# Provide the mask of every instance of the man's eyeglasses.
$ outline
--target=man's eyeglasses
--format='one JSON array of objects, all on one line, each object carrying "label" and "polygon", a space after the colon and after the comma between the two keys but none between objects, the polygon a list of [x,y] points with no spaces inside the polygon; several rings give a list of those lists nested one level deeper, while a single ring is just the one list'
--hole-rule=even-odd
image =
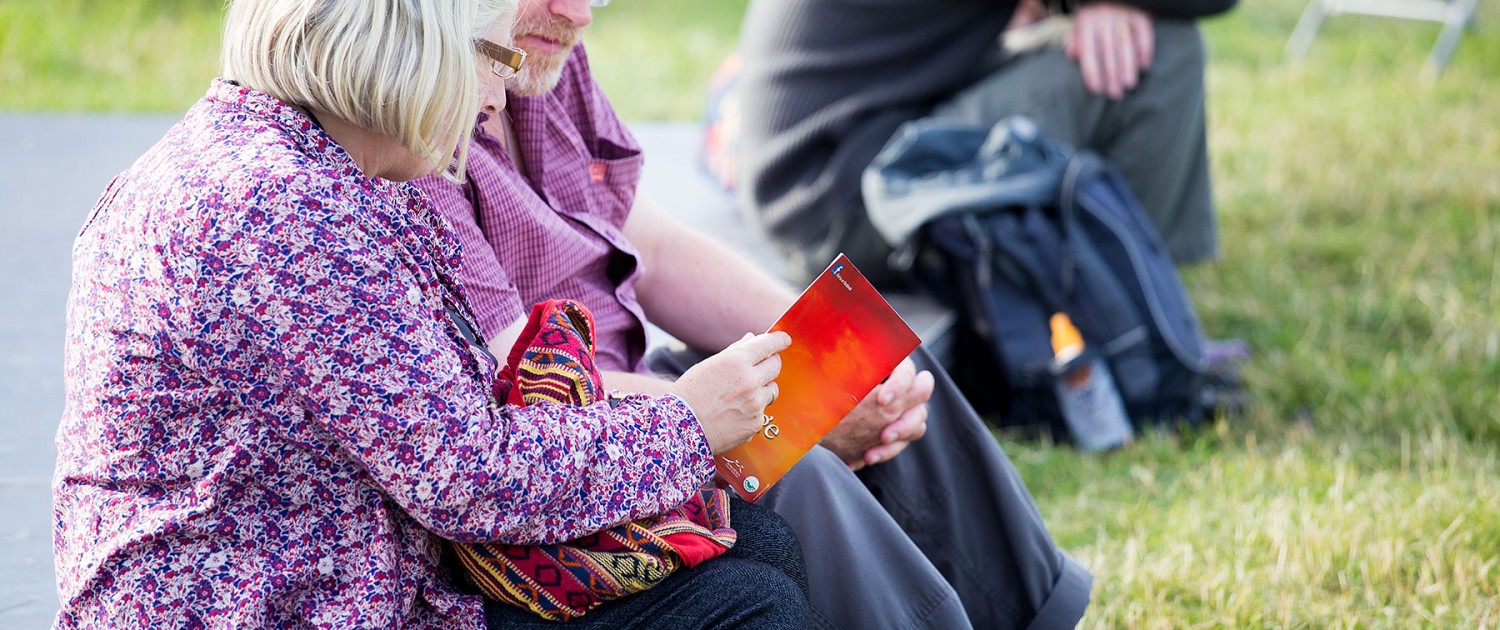
[{"label": "man's eyeglasses", "polygon": [[514,77],[522,67],[527,55],[525,51],[518,49],[500,45],[485,39],[476,39],[476,49],[491,60],[490,66],[493,74],[502,79],[508,79]]},{"label": "man's eyeglasses", "polygon": [[608,6],[612,0],[590,0],[589,5],[595,8]]}]

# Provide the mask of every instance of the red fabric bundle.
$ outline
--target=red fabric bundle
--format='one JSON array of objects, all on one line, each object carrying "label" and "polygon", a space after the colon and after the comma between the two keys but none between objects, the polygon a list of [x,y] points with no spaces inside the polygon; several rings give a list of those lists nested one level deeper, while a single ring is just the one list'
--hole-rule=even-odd
[{"label": "red fabric bundle", "polygon": [[[469,576],[486,596],[530,610],[548,620],[565,621],[584,614],[601,603],[648,589],[678,569],[692,566],[725,552],[737,539],[730,525],[727,492],[712,488],[667,513],[618,525],[565,543],[545,545],[516,545],[489,543],[452,545]],[[582,305],[565,299],[536,304],[495,385],[496,398],[518,406],[544,402],[589,406],[604,397],[602,382],[593,361],[593,317]]]}]

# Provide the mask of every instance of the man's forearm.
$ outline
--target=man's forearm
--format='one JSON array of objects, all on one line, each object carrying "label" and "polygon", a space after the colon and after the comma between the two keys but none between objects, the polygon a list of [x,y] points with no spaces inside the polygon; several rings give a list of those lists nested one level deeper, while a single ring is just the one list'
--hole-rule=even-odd
[{"label": "man's forearm", "polygon": [[652,374],[644,374],[631,372],[603,371],[601,377],[605,388],[628,393],[636,393],[657,396],[672,393],[673,380],[665,376]]},{"label": "man's forearm", "polygon": [[626,228],[627,236],[641,251],[646,271],[636,288],[639,299],[649,319],[668,333],[694,347],[709,351],[717,351],[736,341],[747,332],[763,333],[796,298],[796,293],[782,282],[706,236],[668,217],[648,201],[638,199]]},{"label": "man's forearm", "polygon": [[[1225,12],[1235,6],[1237,0],[1118,0],[1123,4],[1133,6],[1155,17],[1161,18],[1192,19],[1203,18]],[[1076,1],[1068,2],[1073,6],[1091,3],[1087,0]]]}]

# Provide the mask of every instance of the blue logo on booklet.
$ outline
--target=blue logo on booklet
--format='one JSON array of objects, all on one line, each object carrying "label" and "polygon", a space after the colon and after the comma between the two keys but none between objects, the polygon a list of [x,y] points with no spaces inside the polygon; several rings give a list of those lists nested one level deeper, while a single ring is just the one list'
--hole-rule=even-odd
[{"label": "blue logo on booklet", "polygon": [[852,291],[852,287],[849,282],[844,279],[840,274],[845,268],[845,264],[842,262],[837,262],[830,270],[832,274],[847,290]]}]

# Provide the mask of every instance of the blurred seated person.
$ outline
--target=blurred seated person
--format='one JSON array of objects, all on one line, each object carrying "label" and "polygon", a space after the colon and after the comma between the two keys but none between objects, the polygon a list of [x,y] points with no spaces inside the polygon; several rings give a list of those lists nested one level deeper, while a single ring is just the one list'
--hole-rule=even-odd
[{"label": "blurred seated person", "polygon": [[[759,428],[788,339],[782,334],[747,338],[686,374],[669,393],[626,397],[618,406],[500,405],[491,391],[498,363],[471,331],[479,327],[457,270],[459,247],[429,201],[405,181],[434,172],[461,181],[472,122],[481,107],[498,112],[505,94],[485,76],[509,39],[515,0],[234,0],[227,6],[222,75],[166,136],[108,186],[75,242],[65,355],[67,401],[58,432],[54,503],[60,628],[169,627],[510,628],[504,614],[486,616],[486,601],[464,588],[443,559],[447,541],[538,544],[567,540],[678,506],[712,478],[713,454],[743,443]],[[796,540],[774,513],[740,502],[733,519],[767,522],[724,554],[674,575],[646,592],[606,603],[583,620],[597,627],[803,627],[809,622],[795,563],[779,566],[757,560],[766,545],[796,551]]]},{"label": "blurred seated person", "polygon": [[935,3],[922,0],[752,0],[741,32],[744,70],[738,87],[743,115],[740,143],[741,197],[804,278],[818,273],[835,252],[842,251],[882,284],[900,280],[888,264],[891,250],[867,220],[860,192],[861,174],[901,124],[925,117],[989,127],[1011,115],[1028,115],[1050,136],[1102,154],[1119,168],[1179,265],[1214,258],[1218,246],[1206,143],[1204,101],[1204,43],[1194,20],[1229,10],[1235,0],[1007,1],[969,0]]}]

